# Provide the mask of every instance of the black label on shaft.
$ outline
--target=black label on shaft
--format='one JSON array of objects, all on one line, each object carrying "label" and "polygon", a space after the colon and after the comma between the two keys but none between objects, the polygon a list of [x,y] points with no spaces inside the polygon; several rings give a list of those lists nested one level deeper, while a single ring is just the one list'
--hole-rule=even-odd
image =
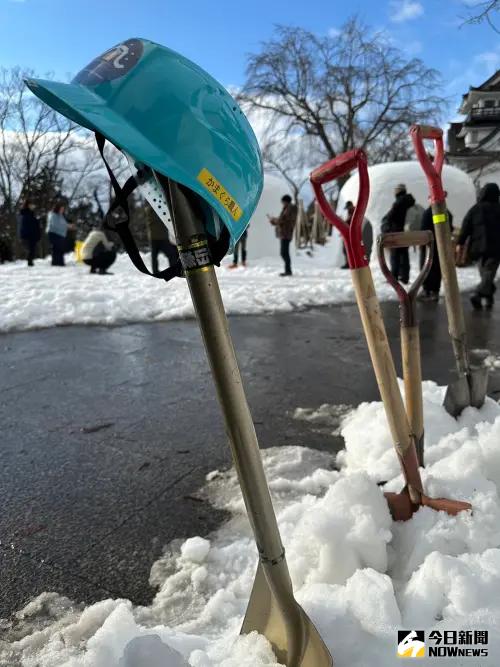
[{"label": "black label on shaft", "polygon": [[186,273],[194,271],[208,269],[213,263],[211,257],[207,239],[203,236],[193,236],[188,244],[178,246],[179,254],[183,268]]}]

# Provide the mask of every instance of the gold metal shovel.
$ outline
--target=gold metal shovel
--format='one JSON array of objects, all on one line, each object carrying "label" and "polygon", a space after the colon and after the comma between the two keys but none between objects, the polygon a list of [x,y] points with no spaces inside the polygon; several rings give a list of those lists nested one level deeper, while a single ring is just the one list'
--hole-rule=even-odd
[{"label": "gold metal shovel", "polygon": [[254,426],[244,391],[215,272],[211,259],[203,222],[203,213],[196,193],[158,174],[156,175],[170,203],[179,252],[204,342],[219,400],[223,413],[234,462],[250,522],[252,526],[259,555],[257,572],[241,633],[257,631],[269,640],[279,662],[291,667],[331,667],[333,662],[329,651],[312,622],[295,599],[278,527],[263,467]]}]

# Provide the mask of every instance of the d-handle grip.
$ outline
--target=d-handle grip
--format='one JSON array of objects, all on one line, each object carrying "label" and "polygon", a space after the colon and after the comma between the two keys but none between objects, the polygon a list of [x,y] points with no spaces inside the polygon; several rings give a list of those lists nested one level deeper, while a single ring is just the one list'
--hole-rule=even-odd
[{"label": "d-handle grip", "polygon": [[425,231],[392,232],[381,235],[379,242],[382,248],[389,248],[389,249],[419,246],[424,246],[433,242],[433,235],[431,231]]}]

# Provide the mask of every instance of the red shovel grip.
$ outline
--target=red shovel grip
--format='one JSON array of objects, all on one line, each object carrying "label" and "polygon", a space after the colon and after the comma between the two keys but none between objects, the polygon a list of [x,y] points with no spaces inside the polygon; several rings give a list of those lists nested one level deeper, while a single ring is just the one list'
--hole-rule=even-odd
[{"label": "red shovel grip", "polygon": [[[446,195],[442,185],[442,179],[441,175],[444,161],[444,153],[443,132],[441,128],[423,125],[413,125],[410,130],[410,134],[416,154],[418,160],[427,178],[429,186],[431,203],[440,203],[445,201]],[[434,141],[434,161],[432,162],[425,148],[424,143],[424,139],[430,139]]]},{"label": "red shovel grip", "polygon": [[[348,264],[351,269],[360,268],[368,265],[364,247],[362,241],[362,228],[369,196],[369,183],[367,159],[363,150],[355,149],[340,155],[324,164],[313,171],[309,177],[319,206],[324,216],[342,235],[346,248]],[[356,168],[358,169],[359,177],[359,187],[358,198],[350,225],[345,222],[334,212],[323,191],[322,185],[350,173]]]},{"label": "red shovel grip", "polygon": [[442,129],[433,126],[423,125],[414,125],[412,129],[416,128],[423,140],[424,139],[428,139],[437,140],[443,137],[443,133]]},{"label": "red shovel grip", "polygon": [[359,151],[355,149],[340,155],[325,163],[313,171],[310,176],[310,179],[313,184],[324,184],[349,173],[357,167],[358,163],[358,155]]}]

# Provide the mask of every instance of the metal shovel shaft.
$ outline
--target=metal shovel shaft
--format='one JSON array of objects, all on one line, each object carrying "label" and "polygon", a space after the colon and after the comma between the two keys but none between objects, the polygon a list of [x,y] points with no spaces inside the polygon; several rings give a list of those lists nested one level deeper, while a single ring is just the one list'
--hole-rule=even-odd
[{"label": "metal shovel shaft", "polygon": [[[223,411],[228,436],[245,503],[254,531],[259,552],[271,561],[283,558],[283,548],[261,458],[254,426],[244,390],[214,268],[210,266],[192,271],[186,271],[186,277],[205,346],[219,400]],[[178,245],[181,249],[190,246],[194,237],[205,235],[202,221],[193,216],[185,195],[176,184],[171,182],[170,189],[175,218],[174,222]]]},{"label": "metal shovel shaft", "polygon": [[[263,466],[254,425],[246,398],[214,267],[210,264],[199,268],[184,270],[205,346],[224,419],[240,486],[260,557],[258,571],[242,632],[256,630],[267,636],[280,660],[290,667],[332,667],[331,656],[312,623],[295,600],[274,510]],[[203,223],[192,211],[186,194],[179,185],[170,180],[169,187],[176,235],[181,255],[207,249]]]}]

